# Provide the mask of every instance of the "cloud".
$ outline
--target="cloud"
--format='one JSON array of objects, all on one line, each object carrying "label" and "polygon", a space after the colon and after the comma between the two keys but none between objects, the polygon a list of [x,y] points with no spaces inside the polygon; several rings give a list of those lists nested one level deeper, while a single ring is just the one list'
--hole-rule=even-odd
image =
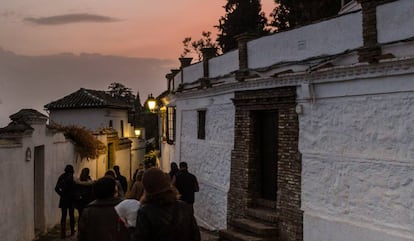
[{"label": "cloud", "polygon": [[148,94],[152,93],[156,96],[162,93],[167,87],[165,76],[175,64],[174,60],[163,59],[126,57],[84,53],[79,55],[70,53],[42,56],[26,56],[16,54],[10,51],[0,50],[0,128],[6,126],[10,121],[8,116],[15,113],[23,108],[32,108],[42,112],[44,105],[52,101],[56,100],[77,90],[81,87],[99,90],[107,90],[110,83],[115,82],[119,82],[132,89],[135,94],[138,90],[143,104]]},{"label": "cloud", "polygon": [[31,18],[33,17],[25,18],[24,21],[25,21],[33,23],[40,25],[59,25],[63,24],[80,23],[85,22],[104,23],[120,21],[119,19],[114,18],[106,16],[90,14],[86,13],[78,13],[74,14],[69,14],[59,15],[47,17]]}]

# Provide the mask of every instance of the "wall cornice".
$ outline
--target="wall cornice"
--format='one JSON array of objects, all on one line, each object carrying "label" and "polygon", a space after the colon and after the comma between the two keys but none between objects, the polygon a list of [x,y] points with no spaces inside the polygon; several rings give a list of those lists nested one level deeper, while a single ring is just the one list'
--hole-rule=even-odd
[{"label": "wall cornice", "polygon": [[177,98],[199,98],[208,97],[230,93],[237,91],[260,89],[275,88],[289,86],[298,86],[302,84],[316,83],[326,83],[348,81],[363,79],[374,79],[372,78],[395,76],[410,74],[414,74],[414,58],[405,58],[403,59],[384,60],[379,63],[375,64],[360,63],[352,65],[332,67],[311,72],[299,72],[277,77],[266,76],[266,73],[261,73],[260,77],[245,80],[244,82],[238,82],[235,80],[235,76],[232,76],[232,82],[206,89],[190,91],[178,93],[174,96]]}]

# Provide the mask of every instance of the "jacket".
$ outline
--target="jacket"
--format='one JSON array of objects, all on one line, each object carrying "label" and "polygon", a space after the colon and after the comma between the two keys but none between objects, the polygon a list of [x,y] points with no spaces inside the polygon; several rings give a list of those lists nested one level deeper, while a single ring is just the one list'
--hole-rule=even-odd
[{"label": "jacket", "polygon": [[73,177],[73,173],[69,173],[65,172],[59,176],[58,180],[55,186],[55,190],[58,195],[60,196],[59,204],[59,208],[73,208],[73,196],[75,187],[75,183]]},{"label": "jacket", "polygon": [[79,232],[78,241],[128,241],[128,231],[124,224],[120,219],[117,214],[114,208],[117,204],[121,202],[122,200],[118,198],[110,198],[106,199],[99,199],[92,202],[83,210],[81,218],[79,224]]},{"label": "jacket", "polygon": [[133,241],[199,241],[201,240],[199,228],[191,210],[188,205],[181,201],[176,201],[176,202],[167,206],[163,206],[161,207],[150,203],[142,205],[138,211],[135,230],[133,236]]}]

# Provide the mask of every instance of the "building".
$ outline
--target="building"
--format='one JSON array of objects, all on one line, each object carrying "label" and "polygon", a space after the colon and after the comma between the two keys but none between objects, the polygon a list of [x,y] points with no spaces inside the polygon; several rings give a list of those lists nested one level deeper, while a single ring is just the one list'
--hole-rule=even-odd
[{"label": "building", "polygon": [[196,194],[195,214],[200,224],[210,229],[221,230],[220,236],[224,239],[256,240],[268,236],[278,240],[335,241],[385,240],[414,241],[414,160],[413,128],[414,118],[414,19],[411,14],[414,10],[414,2],[410,0],[387,1],[359,0],[359,7],[352,3],[352,11],[327,20],[257,39],[249,35],[239,36],[239,49],[214,58],[205,57],[203,62],[190,65],[182,64],[180,71],[173,70],[167,77],[169,94],[162,98],[161,158],[163,163],[186,161],[200,181],[200,192]]},{"label": "building", "polygon": [[123,99],[111,96],[108,92],[81,88],[81,89],[50,103],[45,105],[45,108],[49,114],[49,123],[62,125],[66,126],[71,125],[82,126],[91,131],[106,134],[107,138],[104,142],[107,148],[107,159],[103,165],[100,165],[97,171],[97,176],[103,176],[106,170],[111,168],[115,165],[119,165],[121,173],[131,179],[134,172],[138,167],[138,160],[143,160],[143,156],[145,152],[145,143],[143,139],[136,136],[134,131],[134,127],[129,121],[129,115],[133,108],[132,104],[127,102]]}]

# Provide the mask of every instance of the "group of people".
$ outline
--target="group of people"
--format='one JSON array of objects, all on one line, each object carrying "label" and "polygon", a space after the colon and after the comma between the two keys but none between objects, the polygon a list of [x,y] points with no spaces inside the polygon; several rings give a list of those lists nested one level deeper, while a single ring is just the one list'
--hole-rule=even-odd
[{"label": "group of people", "polygon": [[[73,179],[74,170],[72,165],[67,165],[64,172],[59,178],[55,189],[60,197],[59,207],[62,211],[61,226],[61,239],[66,237],[66,219],[69,212],[71,235],[75,234],[74,208],[78,210],[79,214],[78,225],[78,241],[138,241],[142,240],[149,241],[153,240],[184,241],[200,241],[200,232],[194,216],[193,206],[195,193],[199,191],[199,187],[197,179],[193,174],[189,173],[187,163],[181,162],[179,166],[175,163],[171,163],[171,170],[168,174],[155,167],[151,167],[144,170],[137,169],[129,189],[126,179],[119,173],[119,166],[114,166],[114,170],[108,170],[102,178],[93,182],[89,176],[89,169],[85,168],[81,172],[79,179]],[[82,203],[78,200],[81,195]]]}]

